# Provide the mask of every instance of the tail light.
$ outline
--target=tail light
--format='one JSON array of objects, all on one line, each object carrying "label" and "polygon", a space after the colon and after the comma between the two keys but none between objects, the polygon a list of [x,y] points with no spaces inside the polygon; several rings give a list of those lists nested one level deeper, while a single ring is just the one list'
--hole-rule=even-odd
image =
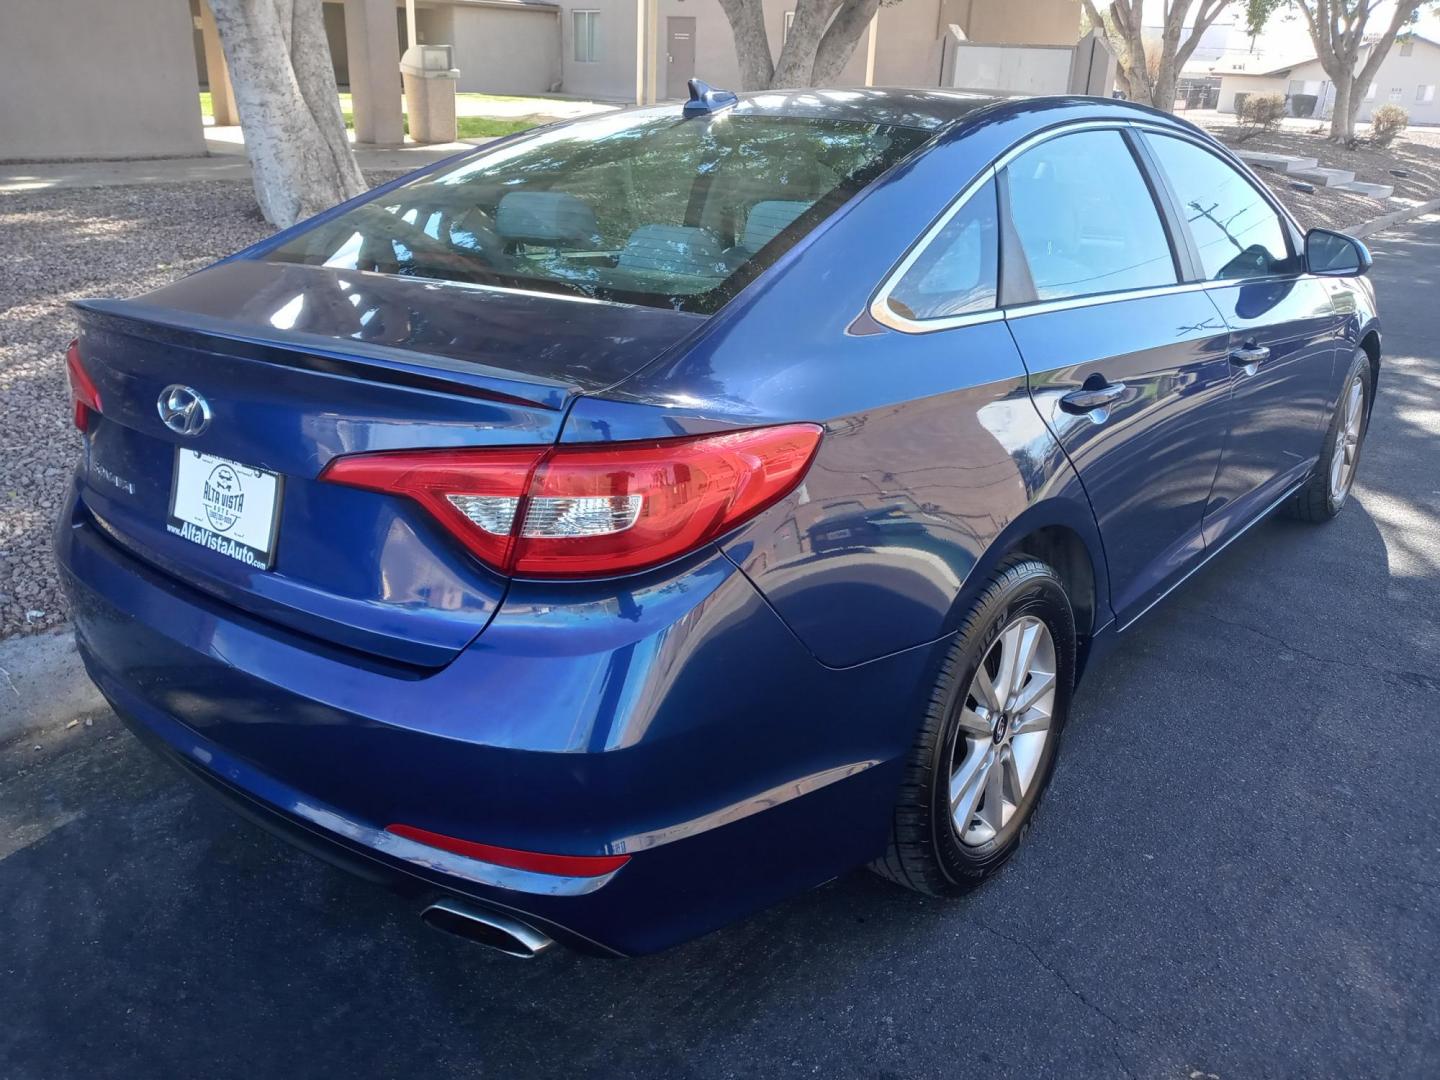
[{"label": "tail light", "polygon": [[66,355],[68,380],[72,404],[72,416],[75,427],[82,432],[88,431],[90,412],[98,413],[102,412],[99,392],[90,376],[81,362],[77,338],[69,344]]},{"label": "tail light", "polygon": [[500,572],[539,577],[590,577],[628,573],[663,563],[712,541],[781,499],[800,483],[818,445],[823,429],[808,423],[700,437],[646,442],[511,449],[443,449],[360,454],[333,459],[321,475],[322,480],[407,497],[418,502],[477,557]]}]

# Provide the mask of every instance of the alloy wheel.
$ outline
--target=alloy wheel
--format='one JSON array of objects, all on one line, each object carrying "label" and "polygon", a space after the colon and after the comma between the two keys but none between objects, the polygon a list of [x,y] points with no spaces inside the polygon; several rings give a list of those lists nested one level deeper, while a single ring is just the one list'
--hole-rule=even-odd
[{"label": "alloy wheel", "polygon": [[1057,685],[1055,644],[1045,622],[1027,614],[1006,624],[977,668],[963,704],[951,770],[949,789],[952,823],[963,845],[974,847],[991,842],[1014,817],[1034,783],[1049,740]]},{"label": "alloy wheel", "polygon": [[1364,415],[1364,386],[1361,378],[1356,376],[1348,387],[1342,407],[1341,427],[1336,438],[1330,465],[1329,487],[1332,502],[1338,504],[1345,498],[1354,479],[1362,432]]}]

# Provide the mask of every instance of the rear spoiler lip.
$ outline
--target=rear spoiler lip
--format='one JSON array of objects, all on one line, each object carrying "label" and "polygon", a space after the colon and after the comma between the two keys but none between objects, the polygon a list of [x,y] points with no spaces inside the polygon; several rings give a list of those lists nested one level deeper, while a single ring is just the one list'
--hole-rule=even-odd
[{"label": "rear spoiler lip", "polygon": [[500,404],[560,412],[583,390],[574,384],[541,376],[517,380],[512,374],[471,361],[436,354],[297,331],[262,330],[257,326],[130,300],[95,298],[72,301],[71,306],[84,314],[86,320],[123,333],[153,336],[156,329],[200,336],[288,353],[287,363],[301,369],[480,399]]}]

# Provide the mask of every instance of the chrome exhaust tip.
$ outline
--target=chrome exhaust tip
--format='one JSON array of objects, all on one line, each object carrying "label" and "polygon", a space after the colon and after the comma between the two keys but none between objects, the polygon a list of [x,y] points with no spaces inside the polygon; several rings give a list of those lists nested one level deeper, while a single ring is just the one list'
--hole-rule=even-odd
[{"label": "chrome exhaust tip", "polygon": [[504,915],[468,905],[458,900],[444,898],[433,903],[421,913],[422,920],[429,926],[514,957],[525,959],[534,958],[554,944],[552,939],[530,926]]}]

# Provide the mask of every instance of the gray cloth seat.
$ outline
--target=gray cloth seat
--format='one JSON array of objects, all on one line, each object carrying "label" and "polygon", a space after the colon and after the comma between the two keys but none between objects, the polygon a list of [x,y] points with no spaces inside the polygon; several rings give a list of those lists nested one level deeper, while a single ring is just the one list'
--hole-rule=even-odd
[{"label": "gray cloth seat", "polygon": [[586,203],[570,193],[543,191],[511,191],[502,196],[497,208],[495,230],[504,240],[536,245],[594,248],[601,246],[595,211]]},{"label": "gray cloth seat", "polygon": [[704,228],[657,224],[642,226],[633,231],[618,258],[619,267],[632,270],[711,277],[728,273],[728,266],[718,238]]},{"label": "gray cloth seat", "polygon": [[753,205],[747,216],[741,240],[741,247],[752,253],[758,251],[777,236],[813,204],[800,200],[764,200]]}]

